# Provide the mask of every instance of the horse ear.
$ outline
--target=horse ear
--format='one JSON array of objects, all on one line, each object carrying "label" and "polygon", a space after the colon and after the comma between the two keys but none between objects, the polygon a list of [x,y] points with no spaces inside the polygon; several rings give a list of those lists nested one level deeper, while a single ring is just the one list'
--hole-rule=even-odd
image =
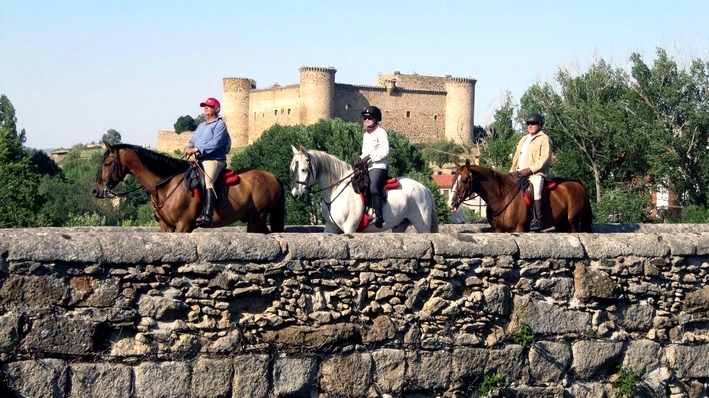
[{"label": "horse ear", "polygon": [[300,153],[299,152],[299,150],[294,147],[296,146],[292,145],[291,145],[293,153],[296,154]]},{"label": "horse ear", "polygon": [[103,142],[107,150],[112,150],[112,147],[110,143],[109,143],[105,140],[103,140]]},{"label": "horse ear", "polygon": [[468,159],[466,159],[466,167],[469,167],[470,165],[470,160]]},{"label": "horse ear", "polygon": [[456,158],[455,160],[454,158],[454,163],[456,167],[456,168],[460,168],[461,166]]}]

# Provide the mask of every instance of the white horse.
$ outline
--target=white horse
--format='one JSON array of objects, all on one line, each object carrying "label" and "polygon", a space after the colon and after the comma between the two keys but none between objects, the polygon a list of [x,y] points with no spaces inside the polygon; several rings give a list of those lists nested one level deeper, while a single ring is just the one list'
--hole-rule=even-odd
[{"label": "white horse", "polygon": [[[360,195],[354,191],[351,182],[353,170],[350,165],[334,156],[318,150],[299,150],[292,146],[293,156],[290,167],[294,179],[292,193],[295,200],[303,201],[308,197],[311,186],[318,184],[323,194],[323,200],[321,206],[323,217],[326,223],[324,233],[345,233],[350,234],[356,232],[365,212],[365,206]],[[419,233],[438,232],[438,223],[433,196],[428,188],[416,180],[400,177],[398,188],[385,191],[386,201],[382,208],[384,221],[381,229],[370,223],[362,232],[378,232],[388,230],[403,232],[411,223]]]}]

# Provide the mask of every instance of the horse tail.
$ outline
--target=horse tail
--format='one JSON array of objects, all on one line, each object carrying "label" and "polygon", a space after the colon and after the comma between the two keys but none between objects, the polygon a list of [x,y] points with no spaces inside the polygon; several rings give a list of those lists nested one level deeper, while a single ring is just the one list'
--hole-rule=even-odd
[{"label": "horse tail", "polygon": [[429,197],[432,204],[432,210],[430,216],[431,233],[438,233],[439,231],[439,227],[437,214],[436,203],[432,194],[429,189],[428,191],[427,189]]},{"label": "horse tail", "polygon": [[283,184],[280,179],[276,178],[278,180],[280,187],[280,195],[274,207],[271,212],[270,217],[271,232],[283,232],[285,224],[285,207],[286,193]]},{"label": "horse tail", "polygon": [[[592,225],[593,217],[591,204],[589,199],[588,194],[586,194],[584,207],[583,212],[581,218],[580,228],[580,232],[585,232],[592,233]],[[584,189],[585,192],[585,186]]]}]

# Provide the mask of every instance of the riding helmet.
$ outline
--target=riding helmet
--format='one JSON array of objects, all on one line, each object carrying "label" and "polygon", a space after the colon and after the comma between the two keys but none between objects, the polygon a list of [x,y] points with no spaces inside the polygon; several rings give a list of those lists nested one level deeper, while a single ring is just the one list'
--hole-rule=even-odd
[{"label": "riding helmet", "polygon": [[525,120],[525,123],[535,122],[539,124],[540,128],[544,126],[544,118],[541,114],[537,113],[530,113]]},{"label": "riding helmet", "polygon": [[372,116],[379,123],[382,119],[382,115],[381,111],[378,107],[374,106],[368,106],[361,112],[362,116]]}]

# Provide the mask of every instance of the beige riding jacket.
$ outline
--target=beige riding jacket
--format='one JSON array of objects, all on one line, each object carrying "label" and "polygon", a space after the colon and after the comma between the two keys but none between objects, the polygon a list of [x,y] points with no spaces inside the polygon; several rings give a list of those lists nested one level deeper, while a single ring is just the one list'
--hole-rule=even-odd
[{"label": "beige riding jacket", "polygon": [[520,158],[522,146],[527,138],[527,133],[522,137],[518,143],[515,151],[510,172],[528,168],[535,174],[542,175],[546,179],[550,179],[550,162],[552,154],[552,143],[550,139],[541,129],[533,138],[529,144],[525,155],[523,164],[518,164]]}]

